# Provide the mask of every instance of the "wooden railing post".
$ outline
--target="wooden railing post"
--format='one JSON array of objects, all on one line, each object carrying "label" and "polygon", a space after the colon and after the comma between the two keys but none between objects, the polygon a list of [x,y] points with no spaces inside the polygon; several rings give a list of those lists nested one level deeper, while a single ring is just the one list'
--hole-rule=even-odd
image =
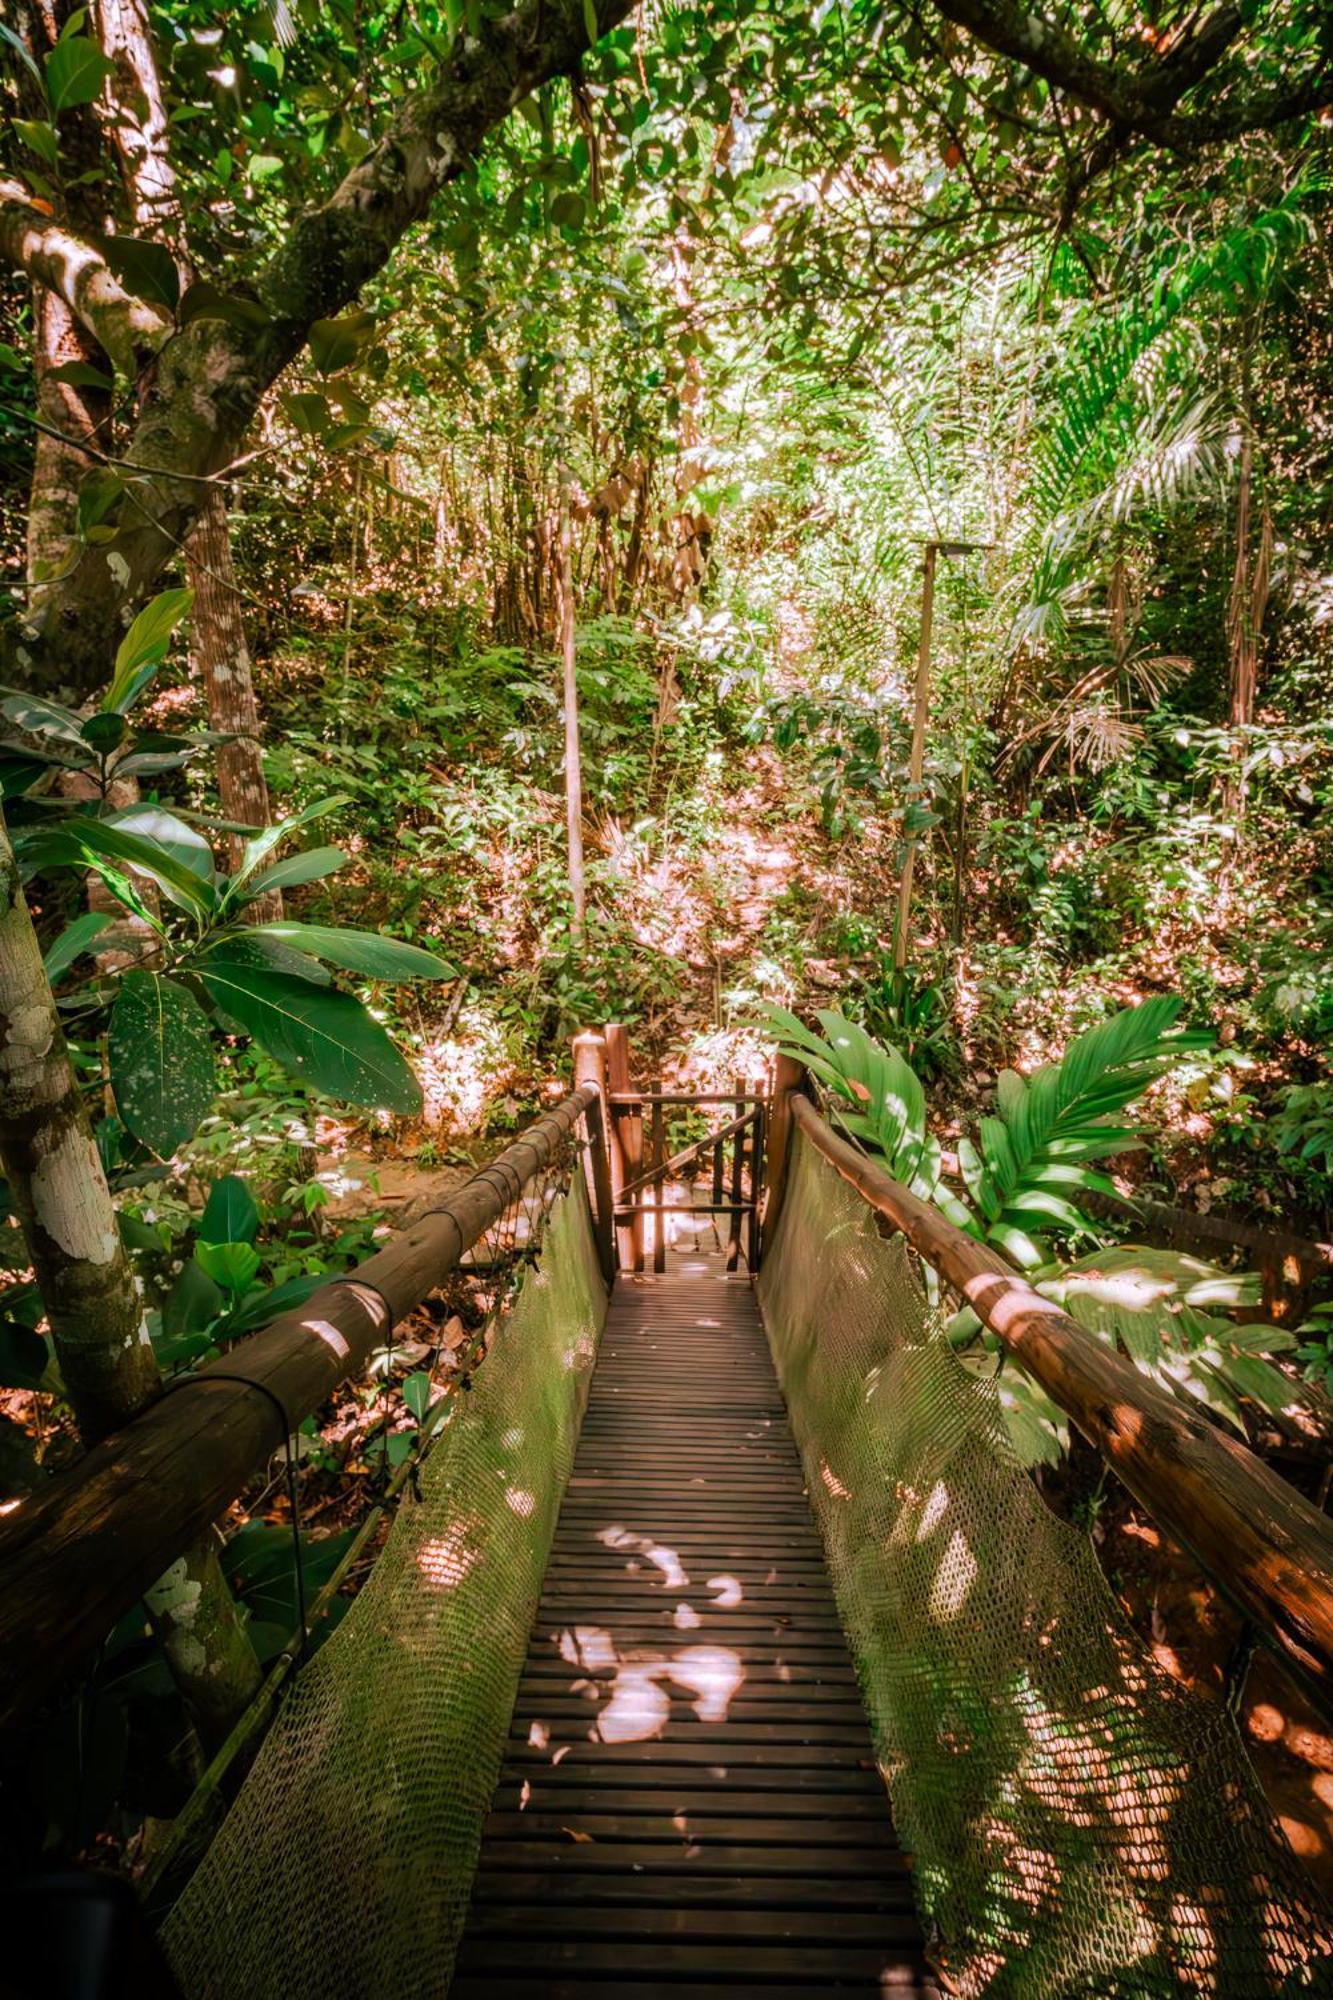
[{"label": "wooden railing post", "polygon": [[[667,1161],[663,1108],[660,1101],[654,1101],[651,1107],[650,1142],[650,1167],[658,1177],[653,1184],[653,1269],[655,1274],[664,1274],[666,1266],[665,1217],[664,1209],[665,1191],[662,1173]],[[648,1085],[649,1093],[654,1100],[660,1100],[662,1086],[659,1078]]]},{"label": "wooden railing post", "polygon": [[760,1077],[753,1086],[758,1099],[753,1113],[750,1194],[752,1204],[747,1220],[747,1265],[752,1273],[758,1270],[759,1248],[760,1203],[763,1188],[766,1130],[766,1106],[763,1098],[764,1082]]},{"label": "wooden railing post", "polygon": [[791,1143],[792,1125],[791,1099],[804,1089],[806,1069],[798,1060],[780,1053],[775,1062],[773,1089],[768,1109],[764,1191],[764,1208],[761,1221],[760,1250],[761,1259],[771,1241],[784,1195]]},{"label": "wooden railing post", "polygon": [[613,1186],[608,1144],[611,1121],[607,1102],[608,1086],[607,1046],[603,1034],[587,1029],[573,1039],[574,1079],[576,1088],[592,1084],[598,1091],[597,1099],[588,1105],[584,1115],[588,1139],[587,1171],[599,1261],[608,1286],[614,1279],[616,1262],[613,1217]]},{"label": "wooden railing post", "polygon": [[[610,1112],[611,1153],[613,1180],[618,1170],[620,1187],[637,1178],[643,1167],[643,1122],[640,1114],[626,1107],[611,1106]],[[610,1091],[613,1095],[631,1090],[628,1034],[622,1023],[608,1023],[605,1030]],[[643,1268],[643,1228],[641,1215],[637,1215],[618,1228],[619,1263],[622,1270],[641,1272]],[[642,1205],[636,1196],[636,1209]]]}]

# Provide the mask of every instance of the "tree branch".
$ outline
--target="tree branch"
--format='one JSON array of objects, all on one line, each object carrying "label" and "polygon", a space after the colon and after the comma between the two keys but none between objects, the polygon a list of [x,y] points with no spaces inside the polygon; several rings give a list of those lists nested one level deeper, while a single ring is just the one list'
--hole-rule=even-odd
[{"label": "tree branch", "polygon": [[1014,60],[1106,119],[1124,135],[1139,135],[1180,151],[1273,126],[1324,106],[1333,96],[1333,75],[1327,63],[1304,80],[1259,93],[1238,94],[1229,104],[1186,115],[1175,111],[1182,98],[1216,68],[1245,26],[1240,8],[1226,0],[1175,48],[1157,58],[1151,67],[1127,68],[1093,57],[1064,29],[1015,0],[933,0],[938,12],[995,52]]},{"label": "tree branch", "polygon": [[[576,67],[589,45],[586,0],[522,0],[513,11],[464,36],[428,85],[404,99],[380,138],[323,205],[299,217],[254,286],[271,320],[256,334],[213,320],[195,320],[163,344],[161,322],[151,319],[161,351],[143,382],[142,408],[124,460],[151,475],[153,509],[127,513],[113,541],[85,550],[50,599],[41,619],[10,641],[18,668],[31,684],[88,689],[104,681],[125,621],[180,546],[208,489],[200,483],[233,458],[264,394],[305,345],[313,322],[339,314],[382,268],[406,230],[425,214],[438,189],[469,167],[486,136],[533,88]],[[24,267],[65,284],[120,306],[106,287],[107,272],[87,266],[87,246],[52,226],[33,232],[35,210],[22,206]],[[634,0],[589,0],[600,35],[629,14]],[[13,253],[0,215],[0,255]]]},{"label": "tree branch", "polygon": [[112,274],[97,246],[42,214],[17,182],[0,182],[0,259],[58,296],[121,370],[133,380],[141,365],[159,349],[171,322],[157,310],[127,293]]}]

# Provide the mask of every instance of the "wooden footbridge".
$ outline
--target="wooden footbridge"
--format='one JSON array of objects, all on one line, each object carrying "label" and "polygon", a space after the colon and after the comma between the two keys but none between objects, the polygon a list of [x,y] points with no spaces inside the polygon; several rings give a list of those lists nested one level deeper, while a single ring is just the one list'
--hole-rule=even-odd
[{"label": "wooden footbridge", "polygon": [[[825,1560],[844,1488],[813,1417],[790,1426],[753,1280],[776,1240],[797,1147],[861,1218],[815,1254],[868,1264],[882,1248],[865,1218],[927,1262],[1054,1399],[1314,1700],[1333,1710],[1333,1534],[1323,1516],[1207,1418],[1173,1401],[848,1144],[823,1120],[794,1064],[714,1098],[632,1087],[623,1033],[579,1037],[574,1092],[445,1205],[140,1417],[0,1525],[0,1719],[14,1728],[85,1662],[112,1623],[225,1507],[260,1462],[309,1415],[579,1142],[597,1263],[609,1300],[590,1383],[575,1388],[573,1464],[557,1470],[548,1516],[538,1486],[500,1468],[509,1597],[533,1580],[492,1733],[475,1728],[480,1809],[450,1821],[463,1879],[434,1927],[422,1915],[424,1852],[397,1870],[394,1816],[423,1811],[418,1779],[396,1775],[378,1806],[384,1853],[367,1853],[328,1902],[377,1897],[378,1974],[331,1962],[273,1963],[261,1940],[302,1930],[296,1900],[262,1922],[233,1887],[210,1921],[256,1937],[215,1959],[234,1969],[208,1975],[166,1930],[185,1994],[584,1996],[980,1993],[1021,1942],[1012,1917],[967,1913],[941,1884],[967,1848],[991,1844],[989,1903],[1005,1895],[1053,1928],[1074,1864],[1037,1859],[1003,1829],[1003,1786],[960,1811],[956,1857],[903,1853],[883,1777],[926,1835],[939,1824],[886,1747],[883,1660],[869,1626],[847,1619],[859,1568],[890,1562],[906,1513],[883,1545]],[[1212,1807],[1254,1841],[1248,1902],[1225,1921],[1255,1927],[1254,1946],[1234,1947],[1213,1893],[1194,1882],[1184,1905],[1136,1835],[1106,1835],[1145,1912],[1169,1906],[1160,1941],[1125,1978],[1076,1990],[1127,1994],[1333,1992],[1325,1913],[1240,1776]],[[155,1876],[159,1909],[204,1853],[262,1738],[344,1643],[341,1631],[302,1673],[295,1637],[200,1788]],[[1052,1712],[1035,1632],[1035,1667],[1010,1680],[1038,1791],[1072,1756],[1085,1789],[1098,1762],[1082,1721]],[[995,1679],[963,1698],[927,1655],[909,1692],[936,1750],[957,1751],[960,1798]],[[492,1548],[483,1505],[466,1495],[467,1522],[431,1538],[433,1571],[453,1590]],[[903,1476],[896,1483],[919,1544],[946,1503]],[[722,1121],[673,1155],[666,1136],[676,1112]],[[415,1648],[436,1643],[457,1600],[433,1592]],[[350,1822],[325,1828],[308,1879],[329,1871]],[[1035,1974],[992,1990],[1052,1997],[1075,1989]],[[877,1390],[874,1367],[844,1397],[850,1418]],[[1109,1788],[1119,1814],[1141,1745]],[[1124,1685],[1146,1703],[1151,1673],[1129,1664]],[[945,1645],[963,1599],[933,1607]],[[507,1453],[524,1428],[509,1417],[500,1442]]]}]

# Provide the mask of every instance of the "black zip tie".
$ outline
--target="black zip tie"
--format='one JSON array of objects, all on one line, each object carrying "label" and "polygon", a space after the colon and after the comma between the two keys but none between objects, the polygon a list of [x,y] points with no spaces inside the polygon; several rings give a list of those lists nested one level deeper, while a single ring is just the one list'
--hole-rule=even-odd
[{"label": "black zip tie", "polygon": [[206,1374],[179,1376],[166,1385],[165,1394],[187,1387],[219,1381],[234,1383],[256,1391],[266,1398],[277,1414],[282,1428],[282,1437],[292,1528],[294,1576],[300,1635],[298,1661],[304,1662],[309,1652],[309,1635],[302,1555],[300,1502],[296,1455],[293,1449],[293,1428],[289,1414],[282,1400],[271,1386],[247,1375],[211,1370]]}]

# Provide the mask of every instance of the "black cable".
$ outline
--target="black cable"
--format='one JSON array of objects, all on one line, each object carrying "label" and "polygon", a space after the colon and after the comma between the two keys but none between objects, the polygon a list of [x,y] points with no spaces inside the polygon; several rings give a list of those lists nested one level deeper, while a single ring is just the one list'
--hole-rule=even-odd
[{"label": "black cable", "polygon": [[296,1455],[293,1449],[293,1426],[288,1412],[282,1400],[270,1385],[247,1375],[210,1369],[207,1374],[183,1375],[166,1384],[166,1394],[187,1387],[221,1381],[237,1384],[254,1390],[266,1398],[277,1414],[281,1425],[292,1528],[294,1575],[299,1627],[301,1635],[299,1657],[303,1662],[310,1648],[302,1554],[300,1502]]}]

